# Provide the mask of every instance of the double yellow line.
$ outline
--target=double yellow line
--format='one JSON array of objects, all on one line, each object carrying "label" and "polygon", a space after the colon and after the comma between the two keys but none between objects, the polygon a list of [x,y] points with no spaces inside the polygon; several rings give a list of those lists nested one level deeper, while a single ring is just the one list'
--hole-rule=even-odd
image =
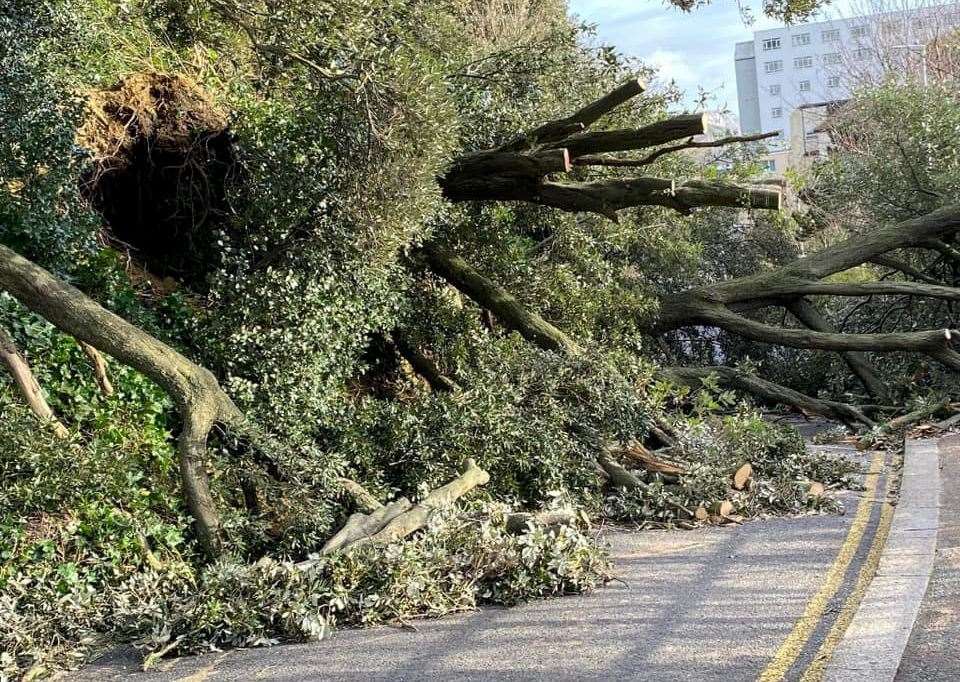
[{"label": "double yellow line", "polygon": [[[862,542],[876,499],[875,494],[884,463],[884,453],[876,453],[873,458],[864,483],[865,490],[848,533],[820,589],[808,603],[803,613],[770,662],[758,678],[759,682],[772,682],[783,680],[800,655],[822,619],[830,603],[842,585],[846,574]],[[811,664],[803,673],[802,682],[816,682],[821,679],[826,665],[848,626],[876,570],[891,521],[893,508],[886,499],[893,476],[888,474],[879,526],[864,564],[858,576],[857,583],[844,603],[839,615]]]}]

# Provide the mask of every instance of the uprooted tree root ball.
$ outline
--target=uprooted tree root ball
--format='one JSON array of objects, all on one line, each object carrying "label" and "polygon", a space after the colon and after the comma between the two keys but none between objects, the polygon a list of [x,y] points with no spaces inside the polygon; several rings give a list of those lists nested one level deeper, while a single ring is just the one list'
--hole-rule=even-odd
[{"label": "uprooted tree root ball", "polygon": [[87,117],[77,133],[77,143],[92,154],[92,165],[81,180],[81,190],[102,216],[109,239],[118,248],[129,249],[130,256],[151,274],[201,287],[216,261],[216,234],[227,206],[227,184],[236,170],[236,161],[226,113],[186,76],[148,72],[127,75],[111,88],[89,92],[87,99]]}]

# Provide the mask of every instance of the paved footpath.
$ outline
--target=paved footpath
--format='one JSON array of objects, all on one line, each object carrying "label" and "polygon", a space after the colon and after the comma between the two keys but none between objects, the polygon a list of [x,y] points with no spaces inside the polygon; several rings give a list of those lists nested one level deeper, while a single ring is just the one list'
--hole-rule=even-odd
[{"label": "paved footpath", "polygon": [[415,630],[386,627],[363,630],[341,630],[319,643],[217,653],[163,663],[159,670],[138,674],[137,660],[130,653],[118,652],[70,675],[71,680],[127,679],[196,682],[235,680],[611,680],[817,680],[837,640],[836,631],[857,603],[848,597],[870,576],[870,557],[877,555],[877,533],[891,509],[886,498],[890,467],[883,454],[846,451],[874,473],[867,476],[866,491],[842,493],[846,514],[757,521],[740,526],[706,528],[688,531],[607,534],[620,581],[587,596],[541,601],[509,609],[490,608],[436,620],[417,621]]},{"label": "paved footpath", "polygon": [[939,520],[933,568],[919,614],[903,656],[896,680],[945,680],[960,681],[960,433],[939,440],[940,470]]}]

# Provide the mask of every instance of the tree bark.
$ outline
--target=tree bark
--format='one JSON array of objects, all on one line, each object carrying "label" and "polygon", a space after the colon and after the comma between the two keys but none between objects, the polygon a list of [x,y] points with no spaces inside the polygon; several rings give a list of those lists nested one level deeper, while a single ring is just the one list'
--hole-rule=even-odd
[{"label": "tree bark", "polygon": [[109,377],[105,360],[101,354],[92,346],[84,342],[79,342],[81,348],[90,361],[92,367],[94,372],[95,379],[103,395],[108,397],[113,395],[114,391],[112,384]]},{"label": "tree bark", "polygon": [[518,136],[511,141],[499,147],[497,151],[519,151],[559,140],[573,133],[583,131],[615,108],[643,92],[646,88],[645,82],[633,77],[608,94],[586,105],[568,117],[546,123],[524,134]]},{"label": "tree bark", "polygon": [[714,375],[721,385],[756,396],[771,404],[789,405],[809,414],[814,414],[839,421],[852,426],[872,428],[876,424],[856,407],[843,403],[815,398],[778,384],[740,371],[730,367],[668,367],[660,369],[660,374],[668,380],[695,388],[701,388],[704,380]]},{"label": "tree bark", "polygon": [[[887,388],[863,353],[854,351],[845,351],[840,354],[851,370],[859,379],[870,395],[881,400],[886,400],[888,396]],[[788,304],[788,310],[805,326],[815,331],[831,333],[836,333],[836,330],[814,305],[802,298],[798,298]]]},{"label": "tree bark", "polygon": [[481,306],[492,311],[500,322],[509,328],[520,333],[523,337],[544,349],[571,355],[578,355],[583,351],[578,344],[563,332],[537,314],[528,310],[513,296],[503,288],[484,276],[462,258],[435,244],[426,244],[421,251],[432,271],[440,276]]},{"label": "tree bark", "polygon": [[424,379],[433,391],[449,393],[457,390],[457,385],[450,379],[441,373],[434,362],[421,351],[409,343],[399,331],[395,330],[391,336],[398,353],[412,366],[414,371]]},{"label": "tree bark", "polygon": [[0,244],[0,286],[21,303],[66,333],[146,375],[169,393],[181,415],[184,425],[178,441],[179,466],[185,499],[195,522],[198,539],[206,552],[216,555],[220,548],[220,519],[210,490],[205,466],[207,437],[215,423],[222,423],[242,431],[245,427],[243,415],[221,388],[211,372],[195,364],[172,348],[99,305],[80,291]]},{"label": "tree bark", "polygon": [[17,347],[13,339],[5,329],[0,326],[0,357],[3,361],[31,411],[45,425],[49,426],[59,438],[69,438],[69,431],[58,419],[44,397],[42,390],[33,373],[28,363]]},{"label": "tree bark", "polygon": [[569,152],[572,159],[587,154],[595,154],[642,149],[669,143],[704,134],[706,130],[706,113],[676,116],[638,129],[626,129],[606,131],[576,133],[552,144],[551,148],[565,147]]},{"label": "tree bark", "polygon": [[[418,504],[413,505],[405,498],[381,506],[366,514],[353,514],[343,527],[322,547],[321,556],[336,551],[345,551],[357,545],[369,542],[387,543],[401,539],[425,526],[436,512],[453,504],[458,499],[478,486],[486,484],[489,480],[489,475],[478,467],[472,458],[464,462],[460,475],[449,483],[432,491]],[[298,568],[305,569],[312,565],[315,561],[309,560],[298,564]]]}]

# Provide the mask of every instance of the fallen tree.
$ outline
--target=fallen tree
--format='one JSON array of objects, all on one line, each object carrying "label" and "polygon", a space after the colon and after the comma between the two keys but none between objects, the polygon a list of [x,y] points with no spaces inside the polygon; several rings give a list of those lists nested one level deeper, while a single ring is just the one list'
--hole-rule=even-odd
[{"label": "fallen tree", "polygon": [[[913,273],[921,281],[829,282],[828,277],[869,263],[881,264],[911,276],[908,266],[899,265],[898,251],[923,247],[949,256],[956,250],[947,243],[960,229],[960,206],[949,206],[921,217],[859,233],[811,255],[755,275],[695,287],[660,297],[657,315],[643,323],[647,332],[656,338],[686,327],[715,327],[753,341],[801,349],[838,352],[871,395],[882,400],[888,392],[864,353],[916,352],[922,354],[952,370],[960,372],[960,355],[952,346],[958,331],[949,329],[860,334],[838,332],[811,301],[811,296],[895,296],[960,301],[960,289],[937,283],[921,273]],[[779,189],[651,178],[607,178],[593,182],[561,183],[546,179],[549,175],[589,166],[639,167],[662,155],[697,146],[693,138],[706,132],[703,115],[681,115],[635,130],[585,131],[603,115],[643,91],[642,83],[631,81],[565,119],[549,122],[495,149],[467,155],[455,161],[439,182],[445,196],[452,201],[522,201],[572,211],[594,212],[616,221],[618,211],[637,206],[660,205],[685,213],[704,205],[776,210],[781,207]],[[546,350],[573,355],[583,352],[581,345],[449,249],[437,244],[427,244],[420,250],[429,268],[525,338]],[[714,371],[723,384],[770,402],[791,404],[798,409],[870,428],[875,423],[855,406],[813,398],[765,380],[722,368],[671,368],[662,375],[689,385]],[[803,328],[775,326],[749,316],[771,306],[788,310]],[[685,138],[686,142],[664,147],[640,159],[608,157],[604,155],[665,145]],[[728,144],[748,138],[725,138],[715,144]]]}]

